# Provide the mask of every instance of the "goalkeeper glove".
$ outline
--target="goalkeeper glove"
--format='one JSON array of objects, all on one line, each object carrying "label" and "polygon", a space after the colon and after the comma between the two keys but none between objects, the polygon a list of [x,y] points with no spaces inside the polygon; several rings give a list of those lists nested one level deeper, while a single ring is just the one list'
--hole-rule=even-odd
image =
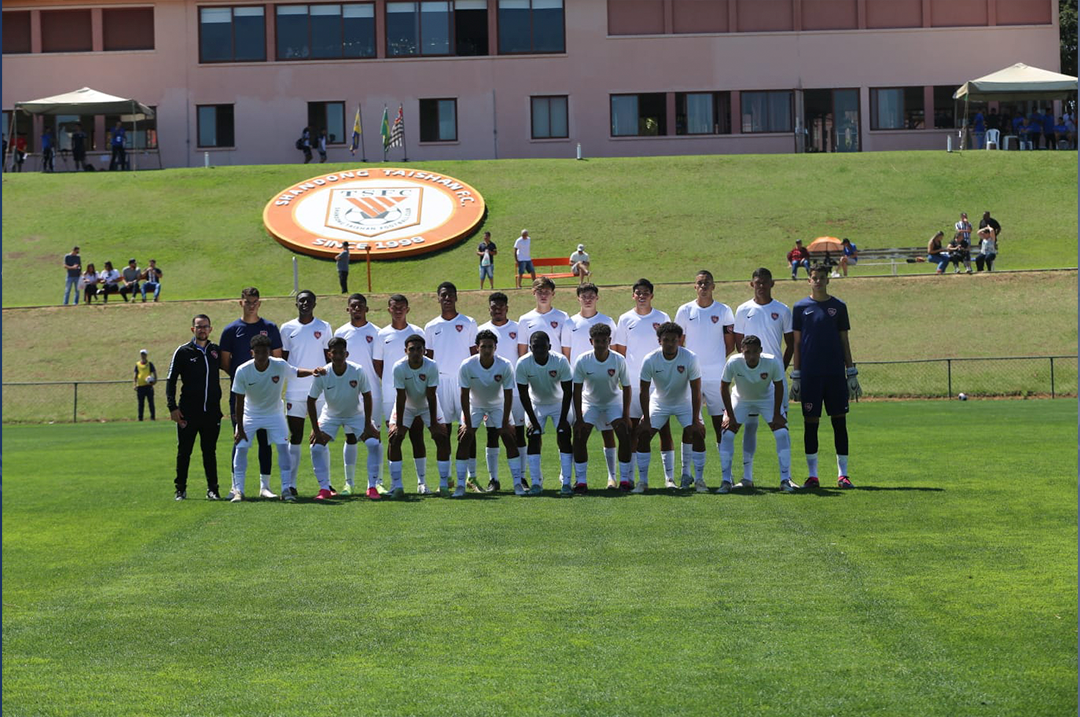
[{"label": "goalkeeper glove", "polygon": [[799,370],[793,370],[791,374],[790,382],[789,397],[790,401],[794,403],[800,403],[801,389],[801,374]]},{"label": "goalkeeper glove", "polygon": [[862,395],[862,390],[857,377],[859,372],[855,366],[846,369],[846,373],[849,393],[849,400],[853,400],[857,401]]}]

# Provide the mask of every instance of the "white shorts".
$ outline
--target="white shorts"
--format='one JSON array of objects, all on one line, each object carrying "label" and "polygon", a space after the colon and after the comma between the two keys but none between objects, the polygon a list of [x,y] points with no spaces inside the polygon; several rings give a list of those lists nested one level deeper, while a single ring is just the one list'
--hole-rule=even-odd
[{"label": "white shorts", "polygon": [[290,435],[284,413],[275,416],[265,417],[252,417],[245,415],[243,419],[243,428],[248,440],[238,442],[237,447],[250,447],[251,443],[255,438],[256,431],[262,429],[267,431],[268,442],[274,445],[288,443]]},{"label": "white shorts", "polygon": [[366,418],[361,412],[354,416],[346,417],[327,417],[320,414],[319,424],[320,430],[325,433],[330,435],[331,440],[335,440],[340,427],[345,427],[345,433],[353,435],[357,437],[362,436],[366,429]]},{"label": "white shorts", "polygon": [[[485,425],[489,428],[501,429],[504,416],[504,407],[488,408],[476,406],[470,406],[471,424],[474,429],[478,429],[481,425]],[[511,415],[511,426],[515,425]]]},{"label": "white shorts", "polygon": [[[765,423],[769,423],[773,421],[774,415],[773,407],[774,403],[774,399],[770,397],[769,399],[756,401],[740,401],[737,397],[733,395],[733,407],[736,421],[741,424],[746,422],[747,418],[753,415],[758,415]],[[781,405],[781,414],[786,418],[787,412],[786,406]]]},{"label": "white shorts", "polygon": [[660,429],[673,417],[678,421],[683,428],[690,426],[693,421],[691,406],[673,407],[663,407],[656,405],[650,405],[650,423],[653,429]]},{"label": "white shorts", "polygon": [[[411,427],[417,417],[421,418],[423,425],[430,428],[430,411],[426,406],[421,409],[415,408],[406,403],[404,420],[401,423],[402,428],[407,429]],[[436,421],[441,424],[445,423],[444,416],[441,410],[437,406],[436,413]],[[396,407],[392,412],[389,422],[393,424],[397,424]]]},{"label": "white shorts", "polygon": [[513,391],[513,399],[511,412],[513,424],[516,426],[523,426],[526,422],[525,412],[515,383]]},{"label": "white shorts", "polygon": [[[395,413],[396,394],[395,390],[395,395],[389,399],[384,399],[381,403],[381,419],[389,423],[391,415]],[[374,413],[374,406],[373,411]]]},{"label": "white shorts", "polygon": [[710,416],[721,416],[724,412],[724,406],[721,393],[721,380],[708,380],[702,379],[701,385],[702,403],[703,412]]},{"label": "white shorts", "polygon": [[[285,396],[286,415],[290,417],[308,418],[307,401],[307,394],[301,397],[293,397]],[[316,400],[317,413],[321,414],[325,401],[321,394]]]},{"label": "white shorts", "polygon": [[[534,405],[534,412],[539,423],[538,428],[540,434],[544,434],[546,424],[549,420],[557,432],[562,406],[560,402],[559,404],[539,405]],[[567,420],[571,427],[574,423],[574,416],[573,405],[567,413]]]},{"label": "white shorts", "polygon": [[461,415],[462,411],[460,400],[460,387],[457,377],[440,374],[437,389],[437,399],[439,411],[443,417],[457,417]]},{"label": "white shorts", "polygon": [[582,418],[582,423],[587,423],[602,431],[608,430],[612,429],[612,422],[622,418],[622,401],[605,405],[596,405],[584,404],[583,407],[584,414]]}]

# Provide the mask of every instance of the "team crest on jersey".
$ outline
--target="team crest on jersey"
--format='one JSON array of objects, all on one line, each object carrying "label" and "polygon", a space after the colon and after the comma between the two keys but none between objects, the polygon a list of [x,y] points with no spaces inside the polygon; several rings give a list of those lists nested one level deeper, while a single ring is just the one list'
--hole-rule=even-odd
[{"label": "team crest on jersey", "polygon": [[418,374],[418,378],[422,381],[426,381],[426,374],[420,373],[422,374]]},{"label": "team crest on jersey", "polygon": [[761,373],[760,374],[760,378],[764,380],[765,379],[767,379],[768,375],[768,373],[767,372],[763,372]]},{"label": "team crest on jersey", "polygon": [[217,351],[211,351],[211,356],[216,359],[220,356],[219,355]]},{"label": "team crest on jersey", "polygon": [[558,327],[558,322],[556,321],[551,321],[550,324],[553,329],[557,329]]},{"label": "team crest on jersey", "polygon": [[677,372],[681,374],[685,372],[685,366],[681,365],[680,365],[678,366],[677,367]]},{"label": "team crest on jersey", "polygon": [[512,339],[516,339],[517,335],[517,332],[512,331],[509,333],[509,337]]},{"label": "team crest on jersey", "polygon": [[455,327],[456,331],[460,333],[461,332],[463,331],[463,325],[459,324],[458,323]]},{"label": "team crest on jersey", "polygon": [[613,368],[609,369],[608,370],[608,375],[612,377],[614,377],[617,371]]},{"label": "team crest on jersey", "polygon": [[502,375],[500,374],[495,374],[494,376],[494,380],[497,382],[501,382],[502,378]]},{"label": "team crest on jersey", "polygon": [[776,312],[772,312],[771,314],[771,318],[774,320],[776,320],[779,318],[779,314]]},{"label": "team crest on jersey", "polygon": [[555,370],[550,370],[548,373],[551,378],[556,378],[557,376],[557,371]]},{"label": "team crest on jersey", "polygon": [[355,388],[357,387],[358,383],[359,382],[355,380],[351,380],[349,383],[350,387]]},{"label": "team crest on jersey", "polygon": [[719,317],[714,315],[710,317],[713,324],[714,324],[718,323],[719,319]]},{"label": "team crest on jersey", "polygon": [[826,310],[831,317],[836,315],[837,311],[836,308],[831,307]]},{"label": "team crest on jersey", "polygon": [[315,331],[314,333],[314,337],[317,339],[321,338],[322,332],[320,331]]},{"label": "team crest on jersey", "polygon": [[660,324],[661,323],[655,322],[653,322],[652,325],[653,329],[655,330],[659,328]]},{"label": "team crest on jersey", "polygon": [[373,337],[370,334],[365,337],[368,344],[369,342],[369,344],[373,342]]},{"label": "team crest on jersey", "polygon": [[271,378],[272,382],[276,384],[279,382],[280,378],[279,376],[272,376]]}]

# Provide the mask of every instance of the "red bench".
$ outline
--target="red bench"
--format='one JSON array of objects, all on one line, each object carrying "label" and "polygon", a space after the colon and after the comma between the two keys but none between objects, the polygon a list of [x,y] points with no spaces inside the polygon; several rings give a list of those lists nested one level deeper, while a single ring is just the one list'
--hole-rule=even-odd
[{"label": "red bench", "polygon": [[569,268],[571,263],[568,257],[551,257],[549,258],[534,258],[532,262],[538,277],[546,277],[551,279],[570,278],[577,278],[571,271],[557,271],[559,267]]}]

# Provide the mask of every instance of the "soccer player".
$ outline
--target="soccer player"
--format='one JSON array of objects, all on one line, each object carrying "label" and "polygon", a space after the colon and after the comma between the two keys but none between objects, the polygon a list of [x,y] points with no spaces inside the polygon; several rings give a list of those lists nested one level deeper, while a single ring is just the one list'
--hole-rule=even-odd
[{"label": "soccer player", "polygon": [[[562,342],[562,352],[572,366],[582,354],[592,351],[589,333],[591,326],[597,323],[603,323],[609,326],[613,335],[616,328],[616,322],[606,315],[598,312],[597,308],[599,289],[594,283],[579,284],[576,290],[580,311],[568,319],[563,329]],[[604,445],[604,453],[608,478],[608,489],[615,489],[618,484],[617,478],[616,444],[614,432],[610,429],[601,432]]]},{"label": "soccer player", "polygon": [[[712,424],[718,448],[722,429],[724,407],[720,394],[720,375],[723,369],[726,357],[734,351],[733,327],[735,319],[730,307],[713,299],[715,284],[713,276],[709,270],[701,269],[695,276],[694,288],[696,295],[695,300],[682,305],[676,312],[675,321],[685,331],[683,345],[697,356],[703,376],[701,390]],[[684,432],[681,448],[682,488],[690,488],[690,469],[694,452],[705,453],[705,436],[704,432],[694,441],[688,440],[689,435]],[[708,492],[703,478],[694,481],[696,492]]]},{"label": "soccer player", "polygon": [[[721,386],[722,398],[726,411],[720,447],[722,481],[719,493],[728,493],[732,488],[732,467],[735,437],[741,426],[751,417],[761,416],[773,431],[781,478],[781,491],[789,493],[796,491],[790,480],[791,446],[783,400],[784,388],[783,379],[784,369],[779,359],[762,352],[762,342],[756,335],[744,335],[741,341],[742,352],[731,357],[727,362],[723,371]],[[735,488],[753,489],[753,480],[744,478]]]},{"label": "soccer player", "polygon": [[[306,403],[312,428],[310,440],[312,464],[320,489],[315,499],[322,500],[332,496],[330,481],[330,461],[327,443],[336,439],[339,428],[345,427],[346,443],[353,446],[351,464],[347,452],[345,465],[346,485],[350,487],[355,485],[356,450],[357,438],[366,439],[378,435],[378,428],[372,419],[373,397],[367,372],[361,365],[346,360],[348,355],[348,341],[342,337],[333,337],[328,345],[331,362],[325,368],[325,374],[315,377],[312,381]],[[372,464],[369,447],[367,498],[374,500],[381,498],[376,486],[378,466]],[[321,396],[326,397],[320,414],[317,399]]]},{"label": "soccer player", "polygon": [[[494,332],[499,338],[496,354],[510,361],[511,365],[516,365],[518,358],[518,322],[508,319],[508,298],[504,292],[493,292],[488,298],[490,320],[479,327],[479,331],[488,330]],[[520,474],[524,474],[525,468],[522,459],[526,445],[525,418],[516,382],[513,387],[514,396],[512,412],[518,456],[517,460],[508,458],[513,470],[513,462],[517,461]],[[486,463],[489,475],[488,492],[498,491],[501,486],[498,477],[499,431],[489,430],[486,445]]]},{"label": "soccer player", "polygon": [[[258,313],[261,305],[260,291],[255,287],[246,287],[241,292],[240,304],[242,311],[241,318],[231,323],[223,330],[219,342],[221,353],[220,368],[233,378],[238,367],[252,358],[250,339],[256,335],[266,335],[270,340],[270,356],[277,358],[282,358],[282,343],[279,328],[272,322],[261,318]],[[258,443],[258,459],[260,471],[260,496],[266,498],[276,497],[270,489],[270,476],[272,455],[266,431],[261,429],[255,432]],[[230,392],[229,400],[231,421],[235,432],[240,414],[235,409],[235,394]],[[234,446],[233,461],[236,450]]]},{"label": "soccer player", "polygon": [[848,340],[849,320],[846,304],[828,293],[829,267],[817,263],[810,271],[811,296],[794,304],[793,313],[794,351],[793,355],[790,394],[791,401],[802,404],[804,420],[804,446],[809,474],[803,488],[818,488],[818,427],[823,408],[830,418],[833,428],[838,471],[838,487],[853,488],[848,476],[849,449],[846,416],[849,410],[849,401],[862,395]]},{"label": "soccer player", "polygon": [[[347,343],[347,351],[351,361],[362,367],[368,379],[372,395],[371,412],[363,414],[378,428],[383,422],[382,382],[374,367],[374,352],[380,329],[366,319],[368,308],[366,297],[359,293],[352,293],[347,300],[347,311],[351,321],[335,330],[334,336],[344,338]],[[377,474],[376,489],[382,492],[382,468],[383,454],[381,437],[377,432],[364,441],[368,454],[368,471]],[[340,494],[349,496],[354,488],[353,479],[357,457],[357,446],[355,442],[350,445],[347,441],[343,450],[343,458],[346,469],[346,484]],[[350,465],[354,468],[351,474],[349,470]]]},{"label": "soccer player", "polygon": [[253,358],[238,367],[234,375],[232,389],[237,414],[240,418],[234,431],[235,454],[233,465],[233,484],[230,496],[231,503],[243,501],[247,462],[247,455],[250,444],[249,435],[259,430],[266,430],[268,441],[277,447],[283,500],[292,501],[296,499],[295,490],[288,490],[291,473],[289,458],[288,428],[281,399],[282,383],[291,378],[303,378],[324,373],[322,366],[311,370],[294,367],[281,358],[271,356],[271,339],[267,336],[258,333],[250,339],[249,345]]},{"label": "soccer player", "polygon": [[[513,400],[514,366],[508,359],[495,355],[499,337],[495,332],[484,330],[477,333],[477,354],[466,359],[459,368],[460,401],[462,406],[460,435],[456,455],[456,469],[458,484],[452,497],[462,497],[466,494],[467,467],[470,451],[475,454],[476,432],[481,424],[487,425],[489,435],[493,430],[502,437],[506,447],[516,494],[524,495],[520,466],[511,413]],[[479,492],[479,487],[470,481],[470,487]]]},{"label": "soccer player", "polygon": [[[631,433],[636,434],[637,426],[642,416],[639,395],[641,366],[644,358],[657,347],[656,330],[664,323],[670,321],[669,315],[652,307],[654,286],[648,279],[641,278],[632,286],[635,307],[620,316],[614,336],[612,349],[626,358],[632,393],[630,409]],[[660,433],[661,458],[664,470],[666,487],[674,489],[674,448],[670,427],[665,424]],[[633,462],[637,462],[636,455]]]},{"label": "soccer player", "polygon": [[[209,340],[212,322],[205,314],[199,314],[193,318],[191,330],[194,336],[191,342],[179,346],[174,353],[166,377],[166,398],[171,420],[177,424],[177,453],[175,486],[175,500],[185,500],[189,465],[196,437],[199,439],[207,485],[207,500],[219,500],[219,492],[216,449],[221,423],[219,367],[220,348]],[[178,378],[181,382],[180,400],[176,401],[176,385]]]},{"label": "soccer player", "polygon": [[594,426],[604,430],[613,430],[617,438],[621,491],[631,491],[632,464],[631,459],[630,408],[632,394],[626,360],[619,354],[610,350],[611,328],[603,323],[596,323],[589,330],[593,351],[581,355],[573,367],[574,408],[577,419],[573,445],[576,480],[573,492],[583,493],[587,491],[587,440]]},{"label": "soccer player", "polygon": [[550,341],[547,332],[538,331],[531,335],[531,352],[520,358],[515,371],[518,394],[528,421],[528,467],[532,482],[531,491],[538,495],[542,488],[541,459],[542,437],[546,423],[550,419],[556,430],[556,437],[560,458],[562,495],[572,495],[571,482],[573,475],[573,456],[570,407],[573,393],[572,370],[569,361],[562,355],[551,351]]},{"label": "soccer player", "polygon": [[[790,308],[771,297],[775,282],[769,269],[762,267],[753,272],[750,284],[753,291],[753,298],[740,305],[735,312],[734,338],[736,346],[741,346],[743,338],[748,335],[756,336],[761,341],[763,353],[777,358],[782,357],[785,372],[790,364],[794,349],[794,336],[792,328],[792,316]],[[753,481],[753,459],[756,448],[758,416],[749,415],[743,424],[743,481]],[[788,411],[787,382],[786,374],[782,379],[784,383],[782,394],[782,405],[785,418]]]},{"label": "soccer player", "polygon": [[[313,312],[317,302],[316,295],[308,290],[302,290],[297,295],[295,301],[298,317],[281,325],[282,356],[289,364],[295,367],[324,365],[328,361],[327,349],[334,332],[330,324],[313,316]],[[313,378],[289,380],[285,388],[286,416],[290,434],[289,447],[291,473],[288,487],[295,496],[304,430],[305,418],[308,414],[307,401]]]},{"label": "soccer player", "polygon": [[[437,391],[441,377],[434,361],[425,356],[425,340],[421,334],[413,334],[405,339],[405,357],[395,363],[392,370],[396,397],[389,424],[389,461],[391,480],[391,498],[403,498],[401,446],[407,433],[418,432],[422,434],[423,427],[427,426],[436,445],[438,470],[440,481],[440,491],[448,493],[450,446],[448,433],[438,400]],[[422,495],[430,494],[423,476],[418,473],[418,493]]]},{"label": "soccer player", "polygon": [[518,321],[519,329],[517,347],[518,355],[522,356],[530,350],[530,337],[534,332],[543,331],[548,334],[552,350],[561,353],[563,329],[570,319],[567,313],[559,309],[553,308],[552,303],[556,285],[550,278],[542,277],[533,282],[532,292],[536,302],[536,308],[521,316]]},{"label": "soccer player", "polygon": [[[393,294],[388,299],[388,311],[392,322],[378,331],[372,354],[372,363],[376,374],[381,382],[382,409],[381,413],[388,427],[396,402],[396,393],[393,377],[393,366],[405,353],[405,341],[410,335],[423,335],[423,329],[408,322],[407,317],[410,310],[408,298],[401,294]],[[426,446],[422,430],[408,433],[412,445],[414,465],[420,485],[426,485]]]}]

